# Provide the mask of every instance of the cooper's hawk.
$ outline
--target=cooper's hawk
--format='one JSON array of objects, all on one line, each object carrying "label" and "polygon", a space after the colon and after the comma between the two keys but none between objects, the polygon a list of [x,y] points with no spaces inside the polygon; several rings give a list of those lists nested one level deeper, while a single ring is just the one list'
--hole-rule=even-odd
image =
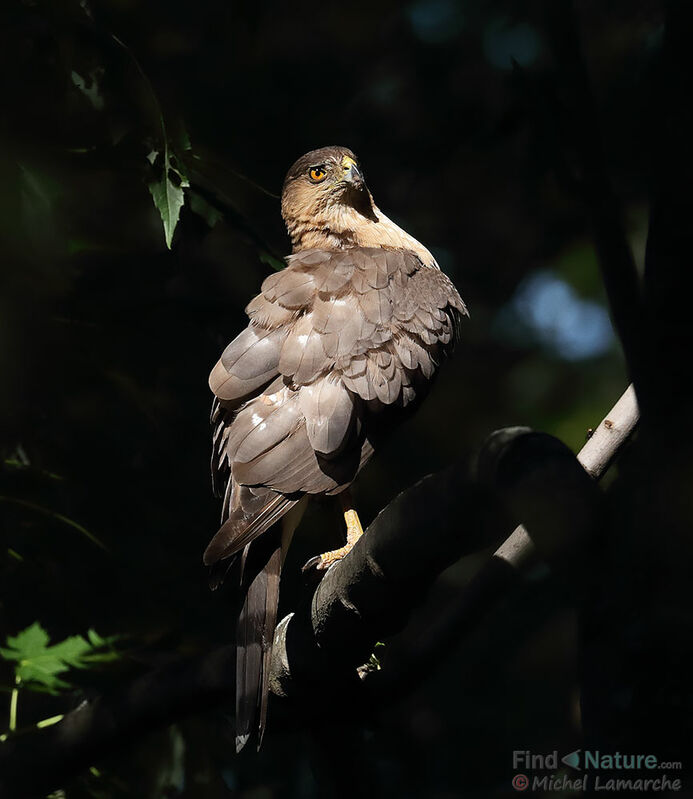
[{"label": "cooper's hawk", "polygon": [[312,151],[298,160],[288,172],[282,191],[282,213],[294,246],[285,269],[265,279],[260,293],[246,308],[251,324],[226,348],[211,374],[213,438],[212,472],[215,489],[223,498],[222,525],[205,552],[204,561],[222,575],[230,559],[241,558],[241,587],[244,597],[237,628],[236,744],[239,750],[255,729],[261,741],[266,719],[269,663],[276,621],[280,571],[284,554],[310,495],[340,495],[347,525],[347,546],[313,559],[312,566],[325,568],[348,552],[363,531],[346,490],[387,433],[415,410],[429,387],[442,360],[453,348],[466,305],[427,249],[389,219],[375,205],[353,152],[334,146]]}]

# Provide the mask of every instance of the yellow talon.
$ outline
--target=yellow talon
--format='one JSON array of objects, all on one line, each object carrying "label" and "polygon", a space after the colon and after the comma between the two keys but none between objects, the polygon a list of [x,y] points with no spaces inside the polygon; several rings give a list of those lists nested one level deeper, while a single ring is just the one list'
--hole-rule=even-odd
[{"label": "yellow talon", "polygon": [[346,525],[347,531],[346,537],[347,541],[346,545],[338,549],[326,552],[310,560],[304,568],[313,567],[319,570],[325,570],[333,564],[344,557],[353,547],[363,534],[363,529],[356,510],[352,506],[351,496],[349,492],[345,491],[340,496],[344,513],[344,520]]},{"label": "yellow talon", "polygon": [[350,508],[344,511],[344,518],[347,529],[347,545],[353,546],[363,534],[363,530],[357,513],[355,509]]}]

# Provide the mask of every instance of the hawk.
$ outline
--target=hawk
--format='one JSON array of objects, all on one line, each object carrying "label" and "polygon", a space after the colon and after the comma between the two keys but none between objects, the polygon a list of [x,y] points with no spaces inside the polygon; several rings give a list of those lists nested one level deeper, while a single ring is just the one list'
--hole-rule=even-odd
[{"label": "hawk", "polygon": [[222,525],[203,554],[218,584],[232,562],[239,560],[242,604],[237,624],[236,745],[239,751],[255,731],[261,743],[266,721],[270,656],[277,615],[280,572],[284,555],[310,496],[338,496],[346,523],[346,546],[311,559],[307,565],[320,571],[346,555],[363,532],[347,489],[386,435],[416,409],[428,390],[441,363],[454,347],[466,306],[427,248],[385,216],[374,203],[355,155],[346,147],[330,146],[307,153],[290,168],[283,185],[281,209],[293,246],[285,269],[269,276],[246,309],[250,324],[227,346],[211,373],[213,441],[212,470],[215,492],[223,498]]}]

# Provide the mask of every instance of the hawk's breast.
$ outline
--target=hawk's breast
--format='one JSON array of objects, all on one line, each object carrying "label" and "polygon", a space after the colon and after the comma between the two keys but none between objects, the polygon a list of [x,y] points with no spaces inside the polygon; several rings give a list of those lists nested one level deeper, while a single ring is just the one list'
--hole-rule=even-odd
[{"label": "hawk's breast", "polygon": [[289,267],[265,279],[261,293],[246,308],[254,326],[268,332],[281,331],[281,345],[277,347],[277,370],[296,387],[307,386],[329,375],[343,384],[347,390],[370,403],[407,405],[415,397],[417,384],[431,378],[441,360],[454,343],[459,319],[467,311],[453,284],[439,269],[424,266],[414,252],[367,248],[354,248],[339,251],[305,250],[289,257]]}]

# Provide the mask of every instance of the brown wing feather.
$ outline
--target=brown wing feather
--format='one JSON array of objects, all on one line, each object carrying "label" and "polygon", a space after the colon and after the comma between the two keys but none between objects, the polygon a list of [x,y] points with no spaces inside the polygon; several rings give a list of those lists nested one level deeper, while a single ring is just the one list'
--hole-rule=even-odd
[{"label": "brown wing feather", "polygon": [[237,407],[278,375],[278,366],[281,349],[282,337],[279,330],[268,330],[252,324],[228,345],[209,377],[210,388],[215,396],[226,403],[228,407]]},{"label": "brown wing feather", "polygon": [[341,381],[333,379],[328,376],[317,380],[313,384],[301,387],[299,394],[299,406],[306,421],[306,430],[309,441],[314,451],[328,457],[333,457],[339,453],[346,442],[355,418],[355,409],[354,398]]},{"label": "brown wing feather", "polygon": [[232,557],[280,520],[297,502],[273,491],[267,491],[258,497],[250,497],[250,488],[236,485],[234,487],[234,495],[240,498],[238,506],[232,509],[229,516],[212,539],[205,551],[203,561],[205,565],[211,566],[218,562]]}]

